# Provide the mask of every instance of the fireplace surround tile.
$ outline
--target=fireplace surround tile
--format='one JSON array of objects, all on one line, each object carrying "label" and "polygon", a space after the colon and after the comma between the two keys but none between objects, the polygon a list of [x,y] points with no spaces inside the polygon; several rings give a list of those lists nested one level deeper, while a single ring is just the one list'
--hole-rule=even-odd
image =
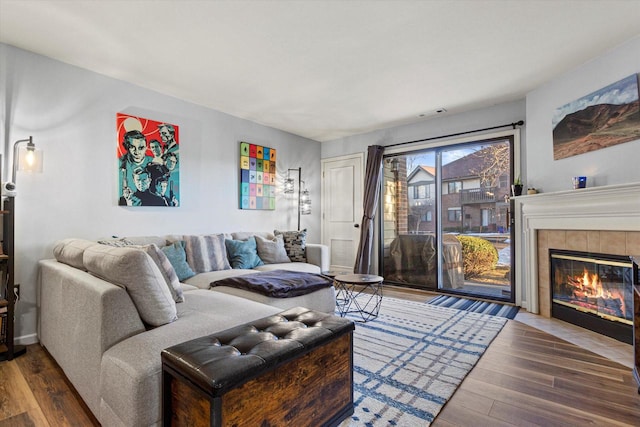
[{"label": "fireplace surround tile", "polygon": [[622,254],[622,255],[626,254],[626,233],[623,231],[609,231],[609,232],[601,234],[600,253],[606,253],[619,255]]},{"label": "fireplace surround tile", "polygon": [[550,230],[547,240],[548,240],[548,248],[555,248],[561,246],[564,248],[566,247],[566,230]]},{"label": "fireplace surround tile", "polygon": [[626,232],[626,249],[628,254],[633,255],[640,255],[640,232]]},{"label": "fireplace surround tile", "polygon": [[[538,257],[537,261],[538,269],[538,289],[539,295],[545,295],[545,292],[550,294],[549,273],[549,268],[548,251],[551,244],[559,244],[564,245],[564,232],[560,233],[555,230],[538,230]],[[542,316],[547,317],[551,317],[551,303],[550,298],[539,298],[539,311]],[[557,236],[559,234],[563,237],[554,239],[550,236],[553,234]],[[554,241],[558,243],[549,243]]]},{"label": "fireplace surround tile", "polygon": [[587,232],[583,230],[567,230],[565,235],[566,241],[566,245],[569,250],[580,251],[584,252],[587,251]]},{"label": "fireplace surround tile", "polygon": [[548,234],[550,230],[539,230],[537,234],[537,243],[539,248],[549,248],[548,239]]},{"label": "fireplace surround tile", "polygon": [[587,251],[592,252],[600,253],[600,231],[587,231]]}]

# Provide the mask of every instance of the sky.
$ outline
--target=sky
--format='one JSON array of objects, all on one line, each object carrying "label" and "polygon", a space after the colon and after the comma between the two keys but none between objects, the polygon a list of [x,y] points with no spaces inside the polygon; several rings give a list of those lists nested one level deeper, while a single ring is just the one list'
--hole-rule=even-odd
[{"label": "sky", "polygon": [[583,110],[589,106],[601,104],[611,104],[620,105],[630,103],[639,99],[638,86],[638,76],[635,74],[628,77],[603,88],[583,97],[557,108],[554,112],[552,123],[553,128],[568,114]]},{"label": "sky", "polygon": [[[468,155],[482,148],[484,146],[475,146],[471,148],[459,148],[443,151],[443,166],[451,162]],[[418,165],[435,167],[435,153],[432,151],[427,154],[407,155],[407,163],[408,169],[411,164],[415,169]],[[412,170],[408,170],[406,174],[410,174]],[[408,159],[413,158],[412,162]]]}]

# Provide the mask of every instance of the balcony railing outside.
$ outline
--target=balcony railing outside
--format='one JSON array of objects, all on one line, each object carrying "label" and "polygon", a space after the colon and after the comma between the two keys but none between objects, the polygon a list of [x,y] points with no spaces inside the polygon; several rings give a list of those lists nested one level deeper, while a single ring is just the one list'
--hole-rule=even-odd
[{"label": "balcony railing outside", "polygon": [[485,203],[497,202],[497,187],[488,187],[486,188],[464,189],[459,191],[460,197],[460,201],[462,205],[466,204]]}]

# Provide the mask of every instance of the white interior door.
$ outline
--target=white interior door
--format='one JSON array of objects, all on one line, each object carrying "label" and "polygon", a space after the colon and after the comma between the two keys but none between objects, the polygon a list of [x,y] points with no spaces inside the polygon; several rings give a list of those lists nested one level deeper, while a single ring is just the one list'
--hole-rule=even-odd
[{"label": "white interior door", "polygon": [[322,243],[330,247],[331,265],[331,271],[353,271],[360,234],[360,224],[362,217],[363,170],[364,156],[361,152],[360,154],[322,160],[322,190],[323,198],[322,231]]}]

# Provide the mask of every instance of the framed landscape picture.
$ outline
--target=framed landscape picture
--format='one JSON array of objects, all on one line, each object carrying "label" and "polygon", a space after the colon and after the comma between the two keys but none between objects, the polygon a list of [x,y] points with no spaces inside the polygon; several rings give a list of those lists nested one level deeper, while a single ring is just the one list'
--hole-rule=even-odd
[{"label": "framed landscape picture", "polygon": [[631,141],[640,139],[640,110],[638,84],[638,75],[634,74],[556,109],[552,120],[553,130],[553,146],[554,160],[557,160]]},{"label": "framed landscape picture", "polygon": [[240,187],[239,191],[240,197],[240,209],[257,210],[275,210],[276,184],[276,150],[272,148],[253,144],[246,142],[240,142]]}]

